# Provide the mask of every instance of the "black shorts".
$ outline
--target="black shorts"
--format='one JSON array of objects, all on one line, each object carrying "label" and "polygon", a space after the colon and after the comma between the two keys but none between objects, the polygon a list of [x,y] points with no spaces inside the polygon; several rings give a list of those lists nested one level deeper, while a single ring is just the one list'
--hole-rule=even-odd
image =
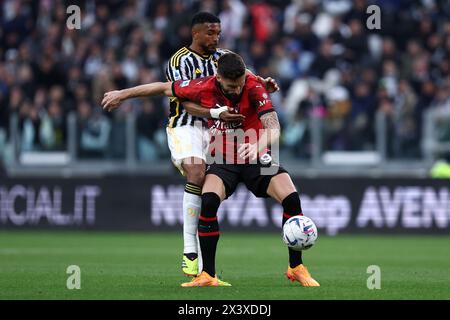
[{"label": "black shorts", "polygon": [[213,174],[219,177],[223,182],[225,187],[226,197],[227,198],[233,194],[239,182],[243,182],[250,191],[257,197],[267,198],[271,196],[267,195],[267,191],[271,178],[279,174],[287,172],[285,169],[280,166],[271,166],[269,172],[260,171],[269,168],[260,164],[219,164],[213,163],[207,167],[206,175]]}]

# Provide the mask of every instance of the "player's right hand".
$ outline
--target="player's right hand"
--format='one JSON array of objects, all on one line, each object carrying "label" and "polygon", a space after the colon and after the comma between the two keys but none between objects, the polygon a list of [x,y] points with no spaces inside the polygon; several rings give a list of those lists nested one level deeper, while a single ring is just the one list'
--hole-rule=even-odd
[{"label": "player's right hand", "polygon": [[122,101],[122,97],[121,92],[120,90],[113,90],[115,91],[110,91],[105,93],[103,99],[101,103],[102,108],[107,111],[111,111],[116,108],[119,107]]},{"label": "player's right hand", "polygon": [[241,114],[232,113],[229,111],[225,111],[219,114],[221,115],[219,116],[220,120],[227,122],[241,122],[245,120],[245,116],[244,116]]}]

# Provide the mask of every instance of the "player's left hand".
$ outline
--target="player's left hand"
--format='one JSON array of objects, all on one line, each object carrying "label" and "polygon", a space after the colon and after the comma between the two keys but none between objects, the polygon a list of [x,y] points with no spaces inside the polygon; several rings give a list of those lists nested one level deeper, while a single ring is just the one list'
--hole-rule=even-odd
[{"label": "player's left hand", "polygon": [[244,143],[239,147],[238,152],[240,157],[245,160],[245,159],[249,158],[252,161],[256,160],[258,155],[258,151],[257,146],[258,145],[249,143]]},{"label": "player's left hand", "polygon": [[225,111],[220,114],[219,119],[226,122],[239,123],[243,122],[245,120],[245,116],[244,116],[241,114],[239,114],[233,113],[229,111]]},{"label": "player's left hand", "polygon": [[278,91],[280,89],[277,83],[273,78],[269,77],[265,78],[265,79],[259,76],[257,76],[259,82],[263,84],[268,92],[271,93]]},{"label": "player's left hand", "polygon": [[122,101],[122,97],[121,92],[120,90],[116,90],[114,91],[110,91],[105,93],[101,105],[103,109],[109,111],[109,112],[118,107],[119,107]]}]

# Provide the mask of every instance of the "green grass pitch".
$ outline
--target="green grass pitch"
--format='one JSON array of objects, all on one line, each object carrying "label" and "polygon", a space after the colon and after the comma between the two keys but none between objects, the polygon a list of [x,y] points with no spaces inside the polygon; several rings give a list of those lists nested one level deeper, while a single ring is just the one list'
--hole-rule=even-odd
[{"label": "green grass pitch", "polygon": [[[160,300],[227,299],[262,299],[267,300],[288,299],[450,299],[450,237],[416,236],[367,236],[363,235],[327,237],[320,236],[315,246],[304,253],[304,262],[312,274],[322,285],[317,288],[304,288],[285,279],[284,275],[287,265],[287,248],[282,244],[280,234],[242,233],[222,232],[217,255],[217,272],[223,279],[232,283],[233,287],[205,288],[181,288],[180,284],[188,280],[180,271],[182,240],[182,233],[132,233],[0,231],[0,299],[156,299]],[[69,265],[78,265],[81,270],[81,290],[68,290],[65,283],[70,275],[65,271]],[[369,290],[366,285],[369,275],[366,268],[371,265],[378,265],[381,269],[381,289]]]}]

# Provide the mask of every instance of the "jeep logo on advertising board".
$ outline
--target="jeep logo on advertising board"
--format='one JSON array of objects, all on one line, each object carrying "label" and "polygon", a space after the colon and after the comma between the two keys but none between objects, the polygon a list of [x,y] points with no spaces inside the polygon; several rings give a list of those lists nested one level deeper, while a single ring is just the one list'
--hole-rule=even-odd
[{"label": "jeep logo on advertising board", "polygon": [[[429,228],[433,226],[443,229],[448,227],[450,216],[450,194],[447,188],[443,187],[438,189],[431,187],[399,187],[393,188],[368,186],[363,193],[362,199],[353,205],[356,210],[352,210],[352,203],[351,198],[344,194],[329,195],[319,194],[313,195],[301,194],[300,197],[304,214],[314,220],[318,228],[329,235],[334,235],[350,227],[353,219],[355,229],[363,229],[367,227],[379,228]],[[225,222],[232,227],[281,227],[282,207],[277,204],[266,206],[264,199],[257,198],[243,186],[240,186],[232,196],[221,203],[218,214],[219,222]],[[183,219],[182,208],[183,186],[168,186],[154,185],[151,191],[151,202],[150,217],[151,223],[157,226],[166,225],[173,226],[182,224]]]},{"label": "jeep logo on advertising board", "polygon": [[[17,228],[80,229],[130,231],[179,230],[183,222],[182,204],[184,189],[184,182],[181,178],[164,176],[158,177],[126,177],[46,179],[37,178],[6,179],[0,183],[0,229]],[[450,234],[450,194],[448,182],[442,180],[422,179],[366,179],[362,178],[346,179],[303,179],[293,179],[299,190],[303,213],[315,222],[321,234],[334,235],[345,233],[417,233]],[[256,198],[244,185],[239,185],[234,194],[221,204],[218,214],[221,230],[260,231],[281,232],[282,206],[271,199]]]}]

